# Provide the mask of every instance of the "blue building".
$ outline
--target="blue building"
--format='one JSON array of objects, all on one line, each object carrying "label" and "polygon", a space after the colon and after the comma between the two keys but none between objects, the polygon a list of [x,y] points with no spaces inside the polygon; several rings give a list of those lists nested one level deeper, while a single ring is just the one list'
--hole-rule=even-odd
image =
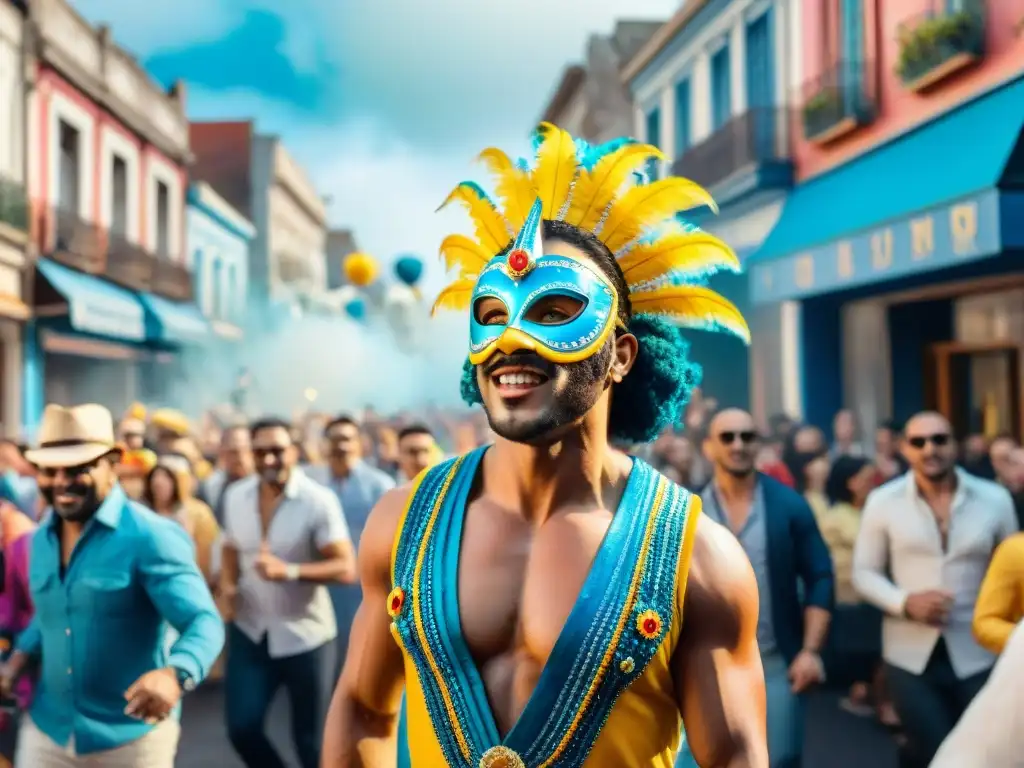
[{"label": "blue building", "polygon": [[[624,69],[635,106],[635,137],[658,146],[670,160],[654,172],[688,177],[708,188],[721,209],[717,217],[709,211],[695,212],[694,221],[732,246],[742,262],[763,243],[779,216],[794,177],[790,150],[790,112],[785,108],[785,97],[797,75],[792,50],[798,47],[792,32],[799,29],[799,3],[790,0],[710,0],[686,3]],[[761,419],[784,404],[768,402],[756,372],[760,369],[756,359],[748,359],[748,349],[740,341],[717,334],[691,333],[692,354],[704,366],[704,390],[724,405],[750,406]],[[710,284],[744,311],[756,336],[749,357],[773,346],[758,338],[758,328],[767,325],[750,312],[747,275],[717,274]],[[778,318],[768,318],[767,328],[778,325]]]},{"label": "blue building", "polygon": [[190,367],[198,364],[207,380],[207,388],[195,390],[194,395],[211,401],[191,403],[195,407],[207,407],[215,401],[220,401],[237,376],[237,371],[242,365],[242,345],[247,324],[247,308],[250,248],[256,233],[254,225],[206,183],[196,182],[189,187],[187,198],[186,233],[189,263],[193,274],[196,302],[212,331],[204,345],[193,348],[186,359]]}]

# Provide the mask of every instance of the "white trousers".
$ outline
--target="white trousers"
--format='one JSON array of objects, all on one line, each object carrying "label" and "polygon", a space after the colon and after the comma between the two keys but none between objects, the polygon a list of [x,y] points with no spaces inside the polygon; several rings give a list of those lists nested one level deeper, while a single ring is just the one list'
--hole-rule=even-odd
[{"label": "white trousers", "polygon": [[17,768],[173,768],[180,735],[180,725],[178,721],[170,718],[161,722],[143,737],[110,750],[84,755],[77,755],[74,750],[73,743],[63,747],[55,743],[35,726],[30,717],[26,715],[22,720],[14,765]]}]

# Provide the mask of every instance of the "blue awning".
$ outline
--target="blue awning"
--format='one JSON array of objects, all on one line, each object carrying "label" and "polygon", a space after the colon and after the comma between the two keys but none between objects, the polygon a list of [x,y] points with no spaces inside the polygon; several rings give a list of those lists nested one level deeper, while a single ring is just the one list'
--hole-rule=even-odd
[{"label": "blue awning", "polygon": [[180,344],[201,342],[210,336],[211,330],[209,323],[194,304],[174,302],[152,294],[142,293],[140,298],[146,310],[150,333],[148,335],[151,340]]},{"label": "blue awning", "polygon": [[144,309],[133,293],[99,278],[79,272],[47,259],[39,259],[37,265],[40,273],[68,303],[70,324],[76,331],[131,341],[143,341],[146,337]]},{"label": "blue awning", "polygon": [[751,268],[755,301],[765,302],[826,292],[991,255],[1001,250],[998,185],[1024,125],[1024,77],[961,106],[931,122],[793,190],[775,227],[748,263]]}]

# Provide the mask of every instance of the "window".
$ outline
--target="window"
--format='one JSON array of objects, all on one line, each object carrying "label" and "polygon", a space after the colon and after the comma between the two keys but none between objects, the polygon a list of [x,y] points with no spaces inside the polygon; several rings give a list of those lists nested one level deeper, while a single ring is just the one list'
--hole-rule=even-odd
[{"label": "window", "polygon": [[678,82],[675,87],[675,157],[681,157],[691,145],[691,99],[690,82],[688,78]]},{"label": "window", "polygon": [[228,265],[227,270],[227,277],[225,281],[224,299],[225,319],[234,321],[238,319],[239,309],[236,298],[238,294],[237,287],[237,265],[233,263]]},{"label": "window", "polygon": [[211,289],[212,287],[212,301],[211,316],[217,319],[221,319],[225,316],[224,298],[225,292],[223,263],[221,259],[215,259],[212,264]]},{"label": "window", "polygon": [[128,207],[128,167],[125,159],[114,153],[112,163],[112,181],[111,186],[112,208],[110,229],[112,233],[124,237],[127,233]]},{"label": "window", "polygon": [[81,177],[80,160],[80,144],[81,138],[78,130],[61,119],[59,125],[58,195],[57,205],[60,210],[76,214],[80,213],[80,181]]},{"label": "window", "polygon": [[[660,109],[656,107],[647,114],[646,125],[646,143],[660,148],[661,143],[660,128]],[[658,177],[658,162],[653,159],[649,162],[647,171],[652,181]]]},{"label": "window", "polygon": [[156,246],[158,255],[169,259],[171,250],[170,245],[170,191],[168,185],[161,181],[157,181],[156,188]]},{"label": "window", "polygon": [[712,127],[713,132],[721,129],[729,120],[731,116],[731,71],[729,46],[725,45],[712,55],[711,64]]},{"label": "window", "polygon": [[841,6],[841,33],[840,40],[842,61],[847,64],[857,64],[862,60],[864,52],[863,25],[863,12],[861,0],[840,0]]},{"label": "window", "polygon": [[771,26],[771,8],[748,25],[746,29],[746,54],[747,104],[750,109],[773,106],[775,85],[774,80],[774,62]]}]

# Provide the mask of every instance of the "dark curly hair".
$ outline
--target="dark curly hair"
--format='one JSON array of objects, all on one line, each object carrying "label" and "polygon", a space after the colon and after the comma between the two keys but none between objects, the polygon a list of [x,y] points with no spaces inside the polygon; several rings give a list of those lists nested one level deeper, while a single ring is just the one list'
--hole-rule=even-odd
[{"label": "dark curly hair", "polygon": [[[688,358],[689,346],[679,328],[664,318],[646,314],[632,315],[628,286],[618,261],[604,243],[593,234],[561,221],[544,220],[542,237],[546,240],[559,240],[575,247],[587,254],[609,279],[617,292],[619,320],[638,340],[638,352],[631,371],[613,390],[609,420],[609,437],[616,441],[639,443],[652,441],[667,427],[677,424],[693,388],[699,385],[702,370]],[[483,403],[474,366],[466,359],[460,383],[461,398],[470,405]]]}]

